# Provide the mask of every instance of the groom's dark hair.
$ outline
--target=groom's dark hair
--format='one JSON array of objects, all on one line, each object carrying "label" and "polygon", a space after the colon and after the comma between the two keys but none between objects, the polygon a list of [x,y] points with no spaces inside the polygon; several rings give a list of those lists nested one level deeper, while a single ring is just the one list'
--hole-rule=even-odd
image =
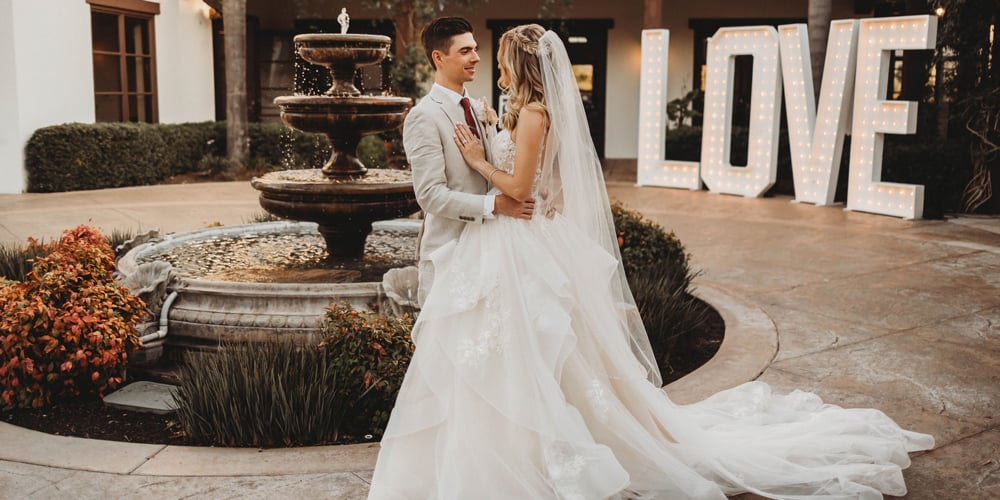
[{"label": "groom's dark hair", "polygon": [[430,22],[423,30],[421,36],[422,44],[426,55],[432,67],[436,70],[436,66],[432,58],[432,54],[434,50],[447,54],[450,48],[452,37],[466,33],[473,33],[473,28],[471,24],[467,19],[460,17],[440,17]]}]

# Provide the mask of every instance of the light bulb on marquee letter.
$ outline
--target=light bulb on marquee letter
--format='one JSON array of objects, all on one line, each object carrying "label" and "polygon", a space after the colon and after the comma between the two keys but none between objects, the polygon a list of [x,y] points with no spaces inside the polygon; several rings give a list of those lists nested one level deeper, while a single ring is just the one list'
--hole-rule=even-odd
[{"label": "light bulb on marquee letter", "polygon": [[[777,157],[780,111],[781,87],[778,33],[774,28],[769,26],[722,28],[709,40],[708,46],[703,135],[701,159],[703,181],[711,191],[754,197],[762,196],[775,182],[777,175]],[[749,137],[748,162],[746,167],[735,167],[730,163],[734,61],[737,55],[753,55],[751,110]]]},{"label": "light bulb on marquee letter", "polygon": [[639,129],[637,181],[638,185],[684,188],[698,191],[701,187],[699,162],[665,160],[665,146],[667,78],[669,39],[669,30],[642,30],[640,97],[639,106],[640,110]]},{"label": "light bulb on marquee letter", "polygon": [[913,134],[916,130],[917,102],[883,100],[887,95],[889,51],[900,49],[933,49],[936,42],[937,18],[932,16],[907,16],[861,20],[860,27],[850,159],[850,177],[848,187],[847,209],[915,219],[922,217],[924,186],[881,182],[884,134]]},{"label": "light bulb on marquee letter", "polygon": [[785,25],[779,27],[783,76],[790,151],[794,184],[795,201],[824,205],[833,205],[844,142],[849,120],[854,81],[858,24],[857,20],[838,20],[831,22],[818,107],[814,98],[813,82],[807,28],[805,24]]}]

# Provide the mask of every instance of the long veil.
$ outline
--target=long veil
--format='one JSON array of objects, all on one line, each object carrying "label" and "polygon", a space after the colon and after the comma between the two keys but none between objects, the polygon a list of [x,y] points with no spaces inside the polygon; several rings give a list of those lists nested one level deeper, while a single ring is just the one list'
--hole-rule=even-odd
[{"label": "long veil", "polygon": [[622,329],[626,332],[633,352],[647,370],[647,378],[659,387],[662,381],[656,360],[625,276],[602,170],[593,143],[577,85],[566,50],[559,36],[547,30],[539,40],[539,57],[546,106],[550,120],[539,192],[540,210],[557,210],[610,254],[616,257],[618,264],[616,275],[609,285],[611,299],[616,302]]}]

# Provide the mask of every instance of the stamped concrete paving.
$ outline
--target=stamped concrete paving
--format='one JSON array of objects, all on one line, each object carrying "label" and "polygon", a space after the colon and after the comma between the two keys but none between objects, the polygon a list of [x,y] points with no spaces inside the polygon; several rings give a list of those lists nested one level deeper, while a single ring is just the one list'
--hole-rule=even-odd
[{"label": "stamped concrete paving", "polygon": [[[712,374],[701,373],[670,388],[682,400],[758,377],[782,391],[801,389],[815,391],[832,404],[880,408],[908,428],[933,434],[939,446],[934,451],[913,455],[913,466],[905,472],[912,499],[1000,498],[1000,271],[1000,219],[979,217],[937,221],[911,221],[789,202],[788,198],[748,199],[697,192],[637,187],[627,182],[611,182],[609,194],[677,233],[704,274],[697,280],[709,301],[726,301],[732,325],[776,333],[776,341],[762,340],[728,351],[736,356],[715,362]],[[117,452],[101,443],[57,444],[26,431],[0,426],[0,498],[46,498],[70,494],[84,498],[201,498],[317,496],[335,498],[364,498],[375,448],[252,451],[166,447]],[[55,237],[63,229],[87,222],[108,230],[159,227],[165,231],[191,230],[215,224],[240,224],[259,211],[255,192],[245,182],[132,188],[81,193],[0,196],[0,242],[22,242],[27,236]],[[81,446],[86,458],[62,459],[67,446]]]}]

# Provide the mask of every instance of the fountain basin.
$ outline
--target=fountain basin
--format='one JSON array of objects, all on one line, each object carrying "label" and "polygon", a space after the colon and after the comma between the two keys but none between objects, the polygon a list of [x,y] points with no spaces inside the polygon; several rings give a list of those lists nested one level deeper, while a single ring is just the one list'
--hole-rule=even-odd
[{"label": "fountain basin", "polygon": [[307,132],[322,133],[329,137],[333,150],[331,156],[322,169],[327,176],[346,177],[364,175],[367,169],[356,155],[357,146],[361,138],[366,135],[399,128],[403,123],[406,113],[413,103],[409,98],[386,96],[363,96],[351,97],[329,96],[279,96],[274,101],[279,108],[282,120],[291,127]]},{"label": "fountain basin", "polygon": [[391,38],[381,35],[359,34],[318,34],[303,34],[295,36],[293,40],[295,48],[300,57],[311,63],[330,68],[335,82],[325,93],[329,95],[360,95],[359,91],[353,84],[354,71],[360,67],[377,63],[384,59],[391,45]]},{"label": "fountain basin", "polygon": [[407,111],[413,102],[410,98],[391,96],[362,96],[352,97],[330,96],[280,96],[274,99],[274,103],[280,107],[282,119],[289,125],[302,131],[325,133],[332,130],[356,132],[359,136],[397,128],[402,125]]},{"label": "fountain basin", "polygon": [[[335,301],[345,301],[362,310],[380,302],[383,294],[380,281],[350,282],[302,282],[292,283],[227,281],[220,279],[209,263],[206,267],[207,278],[194,276],[182,266],[175,266],[174,279],[168,290],[177,294],[167,313],[169,329],[165,339],[145,348],[160,348],[167,359],[181,360],[183,351],[213,351],[221,341],[250,342],[266,341],[291,335],[309,342],[321,341],[323,319],[326,307]],[[242,238],[251,235],[277,235],[295,240],[317,239],[315,223],[282,221],[209,229],[167,236],[160,240],[142,244],[127,252],[118,262],[119,273],[125,278],[137,272],[141,264],[161,260],[164,254],[176,254],[180,249],[224,238]],[[387,225],[392,233],[404,235],[403,247],[409,248],[415,240],[420,221],[387,221],[380,224],[378,231]],[[263,245],[247,241],[244,252],[252,253]],[[223,254],[222,259],[245,260],[247,255],[229,256]],[[397,265],[411,265],[416,256],[409,256]]]},{"label": "fountain basin", "polygon": [[269,212],[283,218],[315,222],[326,241],[328,252],[334,257],[357,258],[363,254],[365,241],[374,221],[405,217],[419,210],[412,184],[412,174],[408,171],[372,168],[366,176],[357,179],[341,180],[328,178],[317,169],[306,169],[272,172],[251,181],[252,186],[260,192],[260,205]]}]

